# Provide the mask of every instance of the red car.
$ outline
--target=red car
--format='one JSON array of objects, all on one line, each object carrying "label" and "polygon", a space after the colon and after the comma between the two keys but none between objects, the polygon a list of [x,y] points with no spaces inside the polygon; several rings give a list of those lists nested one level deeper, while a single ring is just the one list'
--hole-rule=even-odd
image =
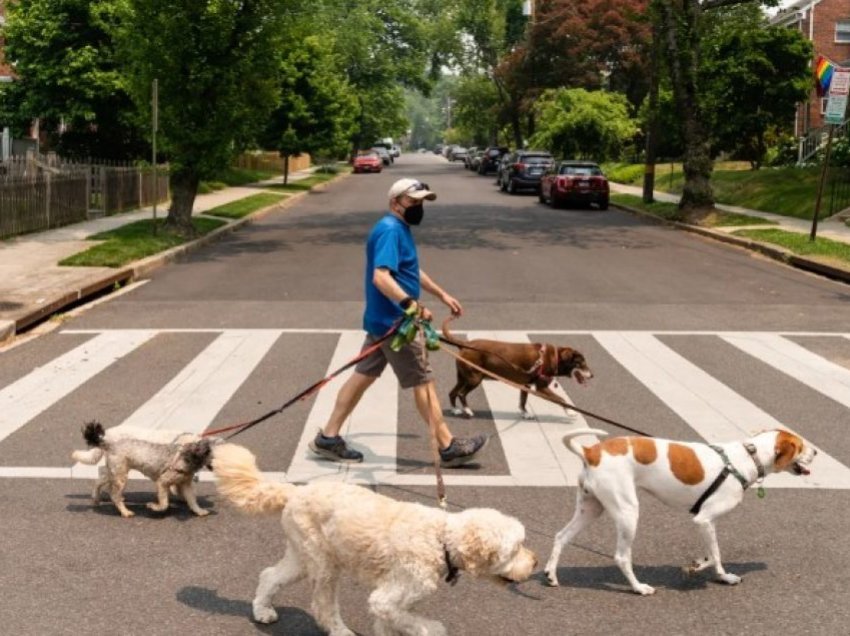
[{"label": "red car", "polygon": [[368,172],[375,172],[380,173],[383,168],[383,163],[381,157],[376,151],[364,151],[357,155],[353,161],[353,173]]},{"label": "red car", "polygon": [[544,203],[548,202],[553,208],[569,203],[596,203],[600,210],[607,210],[609,205],[609,183],[597,164],[591,162],[577,161],[562,161],[553,164],[541,178],[539,197],[540,202]]}]

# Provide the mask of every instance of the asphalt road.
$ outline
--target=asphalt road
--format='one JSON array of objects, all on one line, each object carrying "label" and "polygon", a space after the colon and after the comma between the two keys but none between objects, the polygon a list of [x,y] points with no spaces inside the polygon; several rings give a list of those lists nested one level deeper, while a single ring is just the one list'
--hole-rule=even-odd
[{"label": "asphalt road", "polygon": [[[409,175],[426,181],[439,195],[416,234],[423,268],[465,305],[457,331],[499,332],[573,346],[584,352],[597,377],[585,389],[564,386],[576,404],[664,437],[693,440],[712,435],[713,419],[785,422],[822,449],[809,482],[769,488],[765,500],[748,493],[742,505],[717,525],[726,569],[744,577],[736,588],[715,584],[708,576],[684,577],[679,568],[701,554],[701,543],[689,518],[645,496],[634,550],[635,574],[659,590],[652,598],[633,595],[612,559],[615,534],[607,518],[585,531],[561,558],[560,589],[544,587],[540,573],[524,584],[505,589],[465,576],[421,604],[421,614],[442,620],[452,634],[706,634],[847,633],[850,559],[846,536],[850,515],[850,440],[846,434],[850,365],[850,289],[700,237],[647,223],[618,210],[551,210],[529,195],[501,194],[492,182],[432,155],[407,155],[379,175],[353,175],[154,274],[150,282],[63,322],[56,330],[0,353],[0,399],[37,374],[48,374],[42,407],[7,407],[7,422],[17,413],[21,424],[0,441],[0,468],[32,477],[0,477],[0,631],[7,634],[321,634],[309,611],[309,589],[302,582],[277,595],[280,623],[259,627],[250,621],[250,604],[260,570],[280,559],[283,543],[276,518],[246,518],[218,502],[212,483],[201,482],[202,503],[216,514],[198,519],[176,502],[164,517],[143,507],[153,496],[149,482],[131,481],[127,500],[138,516],[124,521],[109,503],[92,510],[89,480],[49,477],[70,466],[69,452],[80,447],[79,424],[95,417],[109,426],[148,415],[192,419],[193,413],[214,428],[264,413],[325,374],[345,338],[360,327],[364,238],[384,209],[386,192],[394,179]],[[553,538],[572,513],[575,488],[547,486],[535,467],[519,467],[512,436],[530,426],[495,404],[499,389],[489,388],[472,394],[476,419],[447,419],[457,434],[481,431],[495,435],[478,467],[447,472],[451,509],[489,505],[519,518],[526,526],[529,544],[545,562]],[[407,393],[376,392],[375,416],[392,415],[374,426],[398,427],[392,462],[410,481],[370,486],[394,498],[432,503],[427,437]],[[299,446],[328,396],[321,394],[236,438],[255,453],[265,471],[288,471],[300,459]],[[359,634],[371,634],[364,587],[348,579],[342,590],[342,617]],[[124,341],[142,329],[148,336],[91,372],[85,346],[104,333]],[[455,376],[451,359],[436,353],[433,359],[440,394],[445,396]],[[234,353],[211,353],[224,333],[235,340]],[[651,348],[636,362],[622,353],[640,342]],[[228,373],[240,375],[227,393],[218,387]],[[539,416],[540,430],[559,426],[559,419]],[[271,330],[280,331],[262,346],[256,341]],[[818,460],[834,462],[818,476]],[[695,400],[678,400],[686,388]]]}]

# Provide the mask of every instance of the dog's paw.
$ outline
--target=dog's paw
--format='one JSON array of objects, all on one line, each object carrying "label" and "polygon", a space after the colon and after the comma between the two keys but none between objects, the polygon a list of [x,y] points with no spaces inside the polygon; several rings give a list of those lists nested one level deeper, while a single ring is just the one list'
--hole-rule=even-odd
[{"label": "dog's paw", "polygon": [[521,414],[522,419],[525,420],[532,420],[536,419],[535,415],[527,411],[523,411]]},{"label": "dog's paw", "polygon": [[126,511],[121,511],[120,513],[123,518],[131,518],[135,516],[135,513],[129,510],[124,510]]},{"label": "dog's paw", "polygon": [[730,573],[725,573],[717,576],[717,580],[726,584],[731,585],[737,585],[742,581],[741,577]]},{"label": "dog's paw", "polygon": [[641,595],[646,596],[654,594],[656,590],[651,586],[646,584],[638,583],[636,587],[633,588],[634,592]]},{"label": "dog's paw", "polygon": [[253,608],[253,615],[254,621],[263,624],[270,624],[276,622],[278,619],[278,615],[274,608],[254,605]]},{"label": "dog's paw", "polygon": [[447,636],[448,632],[441,622],[433,621],[428,621],[422,626],[424,627],[423,636]]},{"label": "dog's paw", "polygon": [[556,571],[552,569],[552,571],[545,571],[546,580],[547,584],[552,587],[558,587],[559,583]]},{"label": "dog's paw", "polygon": [[210,511],[205,509],[200,509],[196,511],[194,511],[197,516],[202,517],[208,516],[210,513]]},{"label": "dog's paw", "polygon": [[168,505],[162,506],[156,503],[149,502],[146,505],[147,508],[155,512],[163,512],[168,509]]}]

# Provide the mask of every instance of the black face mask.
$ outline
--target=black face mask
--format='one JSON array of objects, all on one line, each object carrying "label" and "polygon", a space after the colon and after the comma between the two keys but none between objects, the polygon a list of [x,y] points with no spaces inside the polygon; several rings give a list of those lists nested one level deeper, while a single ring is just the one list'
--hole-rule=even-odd
[{"label": "black face mask", "polygon": [[421,202],[404,209],[403,216],[404,220],[410,225],[419,225],[423,219],[424,213],[424,207]]}]

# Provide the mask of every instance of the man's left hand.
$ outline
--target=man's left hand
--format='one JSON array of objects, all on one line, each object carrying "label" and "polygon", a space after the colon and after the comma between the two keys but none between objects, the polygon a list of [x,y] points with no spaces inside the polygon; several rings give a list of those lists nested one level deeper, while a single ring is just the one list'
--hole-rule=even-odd
[{"label": "man's left hand", "polygon": [[463,313],[463,309],[461,303],[457,299],[452,296],[448,294],[444,294],[441,298],[442,302],[449,307],[453,315],[457,316],[461,316]]}]

